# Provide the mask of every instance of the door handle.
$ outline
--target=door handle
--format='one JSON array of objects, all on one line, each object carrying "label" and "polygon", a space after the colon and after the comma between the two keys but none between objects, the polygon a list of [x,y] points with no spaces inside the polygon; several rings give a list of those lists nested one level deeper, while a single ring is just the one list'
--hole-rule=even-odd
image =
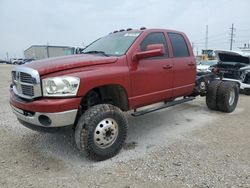
[{"label": "door handle", "polygon": [[171,69],[172,67],[172,65],[165,65],[164,64],[163,69]]}]

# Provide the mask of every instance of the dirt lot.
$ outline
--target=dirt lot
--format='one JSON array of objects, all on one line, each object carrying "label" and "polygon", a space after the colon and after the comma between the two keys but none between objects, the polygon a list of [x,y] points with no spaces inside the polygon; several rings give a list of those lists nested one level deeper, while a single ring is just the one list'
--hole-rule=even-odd
[{"label": "dirt lot", "polygon": [[101,162],[93,162],[79,155],[75,145],[72,131],[55,134],[45,134],[32,131],[19,124],[9,108],[8,99],[8,87],[10,83],[10,75],[11,65],[0,65],[0,120],[0,187],[113,187],[165,187],[250,187],[250,98],[244,95],[240,96],[239,104],[235,112],[228,114],[208,110],[203,97],[191,102],[135,118],[127,114],[130,126],[127,142],[122,151],[114,158]]}]

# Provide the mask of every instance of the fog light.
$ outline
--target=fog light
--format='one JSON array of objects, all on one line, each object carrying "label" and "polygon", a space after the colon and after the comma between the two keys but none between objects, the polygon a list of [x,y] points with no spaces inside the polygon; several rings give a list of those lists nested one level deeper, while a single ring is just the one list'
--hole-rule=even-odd
[{"label": "fog light", "polygon": [[38,118],[39,122],[43,125],[46,126],[50,126],[52,122],[50,118],[44,115],[40,115]]}]

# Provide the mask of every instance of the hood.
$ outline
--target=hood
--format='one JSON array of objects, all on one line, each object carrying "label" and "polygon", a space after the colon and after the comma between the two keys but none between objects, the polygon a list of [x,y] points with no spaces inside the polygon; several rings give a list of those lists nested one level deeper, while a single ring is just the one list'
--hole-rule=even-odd
[{"label": "hood", "polygon": [[214,51],[220,63],[227,62],[242,63],[248,65],[250,64],[250,53],[241,52],[233,51],[216,50]]},{"label": "hood", "polygon": [[34,69],[38,71],[40,75],[43,75],[63,70],[76,68],[90,66],[103,64],[107,64],[114,63],[116,62],[118,58],[116,57],[109,57],[93,55],[85,54],[82,54],[78,55],[72,55],[54,58],[49,58],[47,59],[34,61],[28,64],[22,65],[23,66],[29,67]]}]

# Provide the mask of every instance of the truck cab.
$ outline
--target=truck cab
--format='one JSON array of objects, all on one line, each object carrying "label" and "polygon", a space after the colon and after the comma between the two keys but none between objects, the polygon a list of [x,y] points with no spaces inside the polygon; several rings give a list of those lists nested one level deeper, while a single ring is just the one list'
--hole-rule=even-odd
[{"label": "truck cab", "polygon": [[[127,59],[129,67],[132,94],[131,103],[134,107],[143,106],[147,103],[148,104],[168,99],[174,98],[191,94],[194,88],[196,75],[195,62],[191,46],[185,34],[179,32],[168,30],[160,30],[155,29],[151,30],[145,30],[128,51]],[[161,50],[162,54],[157,54],[151,53],[155,50]]]}]

